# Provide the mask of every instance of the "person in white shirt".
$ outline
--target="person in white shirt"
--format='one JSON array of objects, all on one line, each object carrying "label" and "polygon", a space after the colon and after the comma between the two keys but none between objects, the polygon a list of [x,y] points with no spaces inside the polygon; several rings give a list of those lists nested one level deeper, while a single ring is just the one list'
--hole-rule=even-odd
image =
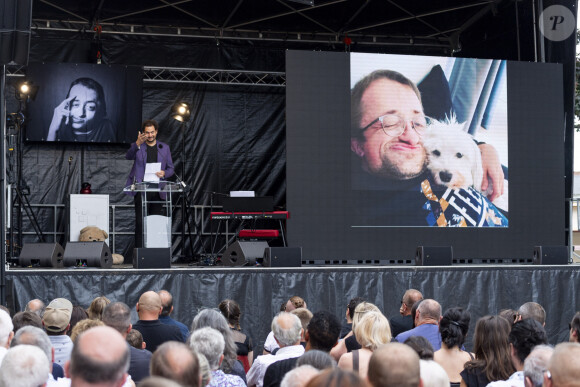
[{"label": "person in white shirt", "polygon": [[3,358],[7,351],[10,346],[10,344],[14,335],[13,328],[13,324],[9,314],[5,311],[0,309],[0,364]]}]

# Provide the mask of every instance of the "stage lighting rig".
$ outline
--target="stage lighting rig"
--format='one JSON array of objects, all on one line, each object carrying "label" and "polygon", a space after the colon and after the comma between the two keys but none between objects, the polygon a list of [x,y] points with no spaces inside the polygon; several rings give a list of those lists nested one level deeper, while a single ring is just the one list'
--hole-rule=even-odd
[{"label": "stage lighting rig", "polygon": [[37,94],[38,90],[38,86],[35,86],[32,82],[26,81],[23,82],[17,85],[16,92],[16,98],[19,100],[26,100],[30,99],[34,100]]},{"label": "stage lighting rig", "polygon": [[171,114],[174,119],[180,122],[184,122],[188,121],[191,115],[191,113],[190,108],[188,104],[183,102],[180,102],[175,104],[172,108],[172,114]]}]

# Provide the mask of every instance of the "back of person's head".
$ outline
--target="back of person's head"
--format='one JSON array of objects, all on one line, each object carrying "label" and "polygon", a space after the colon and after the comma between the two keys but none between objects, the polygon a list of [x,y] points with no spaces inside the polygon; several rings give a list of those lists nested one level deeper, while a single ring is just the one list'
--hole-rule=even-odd
[{"label": "back of person's head", "polygon": [[275,338],[280,343],[280,347],[284,347],[294,345],[300,340],[302,327],[300,320],[296,315],[285,312],[281,312],[272,319],[271,329]]},{"label": "back of person's head", "polygon": [[336,365],[336,361],[330,356],[328,352],[324,352],[319,350],[309,350],[299,357],[296,363],[296,367],[303,365],[309,365],[319,370],[322,370],[328,368],[334,368]]},{"label": "back of person's head", "polygon": [[37,347],[41,349],[45,354],[48,360],[52,363],[52,344],[48,336],[45,331],[39,328],[31,326],[24,326],[16,332],[13,339],[11,343],[11,348],[20,345],[32,345]]},{"label": "back of person's head", "polygon": [[352,330],[354,331],[355,328],[358,323],[363,317],[366,313],[371,311],[378,312],[380,313],[380,309],[375,305],[369,302],[360,302],[362,303],[358,304],[355,310],[352,320]]},{"label": "back of person's head", "polygon": [[553,387],[573,387],[580,386],[580,368],[578,365],[578,359],[580,359],[580,344],[567,342],[556,345],[547,367],[550,376],[547,377]]},{"label": "back of person's head", "polygon": [[89,318],[89,314],[87,312],[83,307],[79,305],[76,305],[72,308],[70,320],[70,325],[69,329],[67,333],[68,334],[70,335],[72,331],[78,322]]},{"label": "back of person's head", "polygon": [[161,311],[162,307],[161,299],[159,295],[154,291],[147,291],[140,296],[137,306],[138,306],[138,313],[144,313],[151,317],[155,316],[158,317]]},{"label": "back of person's head", "polygon": [[369,349],[372,351],[378,347],[391,341],[392,336],[391,333],[390,325],[386,317],[380,312],[371,311],[366,313],[358,323],[354,329],[354,334],[358,343],[364,348]]},{"label": "back of person's head", "polygon": [[218,306],[218,308],[227,321],[230,325],[237,329],[241,329],[240,325],[240,321],[241,311],[239,304],[235,301],[230,299],[224,299]]},{"label": "back of person's head", "polygon": [[280,387],[302,387],[306,385],[310,380],[320,372],[319,370],[309,365],[301,365],[291,370],[285,374],[280,384]]},{"label": "back of person's head", "polygon": [[578,342],[579,339],[580,341],[580,312],[577,312],[574,316],[570,323],[570,341],[574,341]]},{"label": "back of person's head", "polygon": [[333,369],[325,370],[320,372],[309,381],[306,385],[306,387],[367,387],[369,384],[356,373],[338,368]]},{"label": "back of person's head", "polygon": [[191,387],[199,387],[200,380],[199,365],[198,358],[190,348],[186,344],[175,341],[169,341],[160,345],[153,354],[150,363],[150,372],[151,376],[158,376],[167,378],[175,381],[184,386]]},{"label": "back of person's head", "polygon": [[522,305],[518,310],[518,314],[522,319],[526,319],[531,318],[539,322],[540,324],[545,325],[546,314],[544,308],[539,304],[535,302],[527,302]]},{"label": "back of person's head", "polygon": [[404,341],[404,343],[412,348],[419,356],[420,360],[433,360],[434,356],[434,350],[432,345],[425,337],[421,336],[411,336]]},{"label": "back of person's head", "polygon": [[79,335],[84,332],[92,328],[99,326],[103,326],[105,325],[101,320],[95,319],[86,319],[79,321],[72,330],[70,336],[71,340],[74,342]]},{"label": "back of person's head", "polygon": [[512,344],[518,358],[522,364],[533,348],[538,345],[548,343],[547,335],[542,325],[534,319],[526,319],[517,322],[513,325],[508,338],[509,343]]},{"label": "back of person's head", "polygon": [[141,380],[138,385],[140,387],[183,387],[182,385],[170,379],[162,377],[156,376],[150,376]]},{"label": "back of person's head", "polygon": [[87,311],[89,319],[96,319],[101,320],[103,311],[111,302],[108,298],[104,296],[100,296],[95,298],[91,303]]},{"label": "back of person's head", "polygon": [[418,301],[423,299],[422,293],[419,291],[415,289],[407,289],[402,298],[401,302],[406,305],[408,309],[411,309],[414,304]]},{"label": "back of person's head", "polygon": [[365,299],[361,297],[353,297],[349,302],[347,306],[350,319],[352,320],[354,315],[355,310],[358,305],[363,302],[365,302]]},{"label": "back of person's head", "polygon": [[137,349],[143,349],[143,342],[144,340],[142,335],[138,330],[134,329],[133,329],[126,335],[126,340],[129,344],[131,346]]},{"label": "back of person's head", "polygon": [[446,387],[450,386],[450,381],[448,376],[445,370],[436,362],[432,360],[420,360],[420,375],[423,382],[423,387]]},{"label": "back of person's head", "polygon": [[417,312],[419,312],[419,320],[422,321],[429,319],[429,320],[433,320],[439,323],[441,316],[441,305],[436,301],[432,299],[424,299],[417,308]]},{"label": "back of person's head", "polygon": [[209,364],[210,370],[214,371],[219,368],[221,357],[224,351],[225,343],[223,336],[219,331],[209,327],[206,327],[193,331],[189,338],[189,345],[192,350],[205,356]]},{"label": "back of person's head", "polygon": [[420,361],[419,357],[415,351],[407,345],[400,343],[389,343],[376,349],[373,353],[369,362],[367,378],[374,387],[419,387],[421,382],[420,375]]},{"label": "back of person's head", "polygon": [[[112,384],[122,382],[125,378],[129,368],[130,356],[129,348],[125,340],[119,332],[110,327],[104,326],[99,326],[90,329],[80,334],[77,338],[72,350],[67,374],[71,379],[71,385],[76,385],[75,380],[90,384],[108,383]],[[103,353],[107,354],[107,358],[103,358]]]},{"label": "back of person's head", "polygon": [[42,328],[42,321],[40,317],[36,313],[24,311],[25,312],[19,312],[15,314],[12,318],[13,327],[13,331],[16,332],[21,328],[25,326],[32,326]]},{"label": "back of person's head", "polygon": [[165,290],[161,290],[157,292],[161,299],[162,306],[162,310],[160,315],[165,317],[170,315],[172,311],[173,305],[173,297],[169,291]]},{"label": "back of person's head", "polygon": [[9,314],[5,310],[0,310],[0,347],[5,347],[8,343],[11,336],[13,332],[13,325],[12,320]]},{"label": "back of person's head", "polygon": [[442,342],[449,348],[457,347],[461,348],[465,341],[468,332],[470,320],[470,312],[460,307],[455,307],[453,308],[447,309],[440,320],[439,329],[441,336]]},{"label": "back of person's head", "polygon": [[508,340],[509,333],[511,329],[511,325],[505,318],[494,315],[487,315],[479,319],[476,324],[474,335],[474,349],[475,359],[466,363],[465,368],[482,368],[488,380],[507,380],[515,370],[512,363]]},{"label": "back of person's head", "polygon": [[537,345],[531,352],[525,360],[523,369],[526,386],[537,387],[542,387],[544,379],[544,373],[548,366],[549,361],[553,353],[554,349],[551,345]]},{"label": "back of person's head", "polygon": [[129,307],[125,303],[119,302],[111,302],[104,310],[102,316],[102,320],[105,324],[105,325],[109,326],[123,334],[127,333],[128,330],[131,324],[131,311]]},{"label": "back of person's head", "polygon": [[303,331],[304,332],[305,332],[310,321],[313,315],[312,312],[305,308],[298,308],[293,310],[289,313],[291,313],[297,316],[300,320]]},{"label": "back of person's head", "polygon": [[[304,299],[299,296],[292,296],[288,301],[292,306],[293,308],[291,309],[306,308],[307,308],[307,305]],[[285,310],[289,312],[292,310]]]},{"label": "back of person's head", "polygon": [[334,347],[340,335],[341,325],[337,317],[327,311],[318,311],[313,314],[313,316],[308,325],[307,330],[309,340],[310,348],[328,352]]},{"label": "back of person's head", "polygon": [[32,312],[36,314],[40,317],[42,318],[46,306],[43,301],[42,301],[38,299],[33,299],[28,302],[25,308],[25,311],[30,312]]},{"label": "back of person's head", "polygon": [[204,327],[210,327],[216,329],[222,334],[225,341],[224,356],[220,369],[227,373],[231,371],[237,360],[237,346],[234,340],[232,332],[224,316],[219,311],[212,309],[202,309],[195,317],[192,323],[192,327],[191,331]]},{"label": "back of person's head", "polygon": [[43,386],[47,381],[50,370],[50,364],[45,354],[40,348],[30,345],[20,345],[9,349],[6,353],[0,366],[0,387],[32,387]]},{"label": "back of person's head", "polygon": [[503,309],[497,314],[500,316],[505,318],[509,322],[513,325],[518,318],[518,313],[516,310],[512,309]]}]

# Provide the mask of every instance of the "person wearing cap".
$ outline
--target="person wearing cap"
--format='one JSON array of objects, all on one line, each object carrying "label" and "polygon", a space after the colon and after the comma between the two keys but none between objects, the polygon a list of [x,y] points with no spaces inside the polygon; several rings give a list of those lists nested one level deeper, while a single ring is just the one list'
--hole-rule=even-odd
[{"label": "person wearing cap", "polygon": [[73,347],[73,343],[67,333],[70,327],[70,322],[73,306],[71,302],[63,298],[58,298],[51,301],[45,310],[42,321],[45,330],[55,350],[55,362],[62,367],[70,358]]}]

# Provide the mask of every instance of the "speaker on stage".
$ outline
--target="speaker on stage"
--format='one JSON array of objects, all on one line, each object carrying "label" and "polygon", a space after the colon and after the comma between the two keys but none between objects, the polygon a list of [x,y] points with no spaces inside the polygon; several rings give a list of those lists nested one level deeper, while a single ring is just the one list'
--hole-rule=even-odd
[{"label": "speaker on stage", "polygon": [[27,65],[28,61],[31,32],[32,0],[4,0],[2,7],[4,12],[0,17],[0,65],[7,64]]},{"label": "speaker on stage", "polygon": [[302,247],[267,247],[264,252],[263,263],[263,267],[301,267],[302,251]]},{"label": "speaker on stage", "polygon": [[146,269],[167,268],[171,267],[171,248],[135,248],[133,254],[133,268],[138,269]]},{"label": "speaker on stage", "polygon": [[257,258],[263,258],[264,256],[265,249],[269,247],[268,243],[264,241],[237,241],[226,249],[221,258],[221,260],[224,266],[235,266],[254,265]]},{"label": "speaker on stage", "polygon": [[532,261],[534,265],[565,265],[569,263],[569,254],[567,246],[559,245],[555,245],[551,246],[534,246],[533,260]]},{"label": "speaker on stage", "polygon": [[63,263],[65,267],[76,266],[98,267],[105,268],[112,268],[113,260],[108,245],[104,242],[95,242],[68,242],[65,249]]},{"label": "speaker on stage", "polygon": [[63,268],[63,255],[64,251],[62,247],[59,243],[25,243],[20,254],[18,264],[24,267],[33,266],[48,267]]},{"label": "speaker on stage", "polygon": [[416,253],[415,262],[415,266],[448,266],[452,265],[453,257],[453,250],[452,246],[418,246]]}]

